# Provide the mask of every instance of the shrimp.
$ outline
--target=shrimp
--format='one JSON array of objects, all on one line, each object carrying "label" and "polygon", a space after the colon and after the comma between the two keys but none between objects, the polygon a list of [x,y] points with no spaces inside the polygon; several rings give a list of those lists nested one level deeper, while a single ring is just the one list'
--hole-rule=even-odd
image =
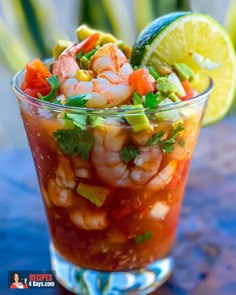
[{"label": "shrimp", "polygon": [[59,155],[59,159],[57,168],[55,172],[55,177],[49,179],[47,187],[48,190],[44,192],[44,196],[46,201],[50,198],[55,205],[57,206],[64,207],[68,207],[71,205],[72,199],[72,190],[75,189],[76,185],[76,180],[70,162],[68,158],[61,155]]},{"label": "shrimp", "polygon": [[80,208],[70,212],[70,218],[71,220],[78,228],[86,230],[102,230],[106,229],[108,225],[108,221],[107,214],[105,211],[96,209],[98,210],[87,209],[85,210]]},{"label": "shrimp", "polygon": [[177,166],[177,161],[175,160],[171,160],[161,171],[148,182],[147,186],[148,188],[157,190],[162,188],[170,182],[173,176]]},{"label": "shrimp", "polygon": [[[55,63],[54,63],[52,72],[55,76],[56,74],[61,82],[60,91],[66,98],[78,94],[85,94],[89,93],[91,96],[86,103],[86,107],[91,108],[100,108],[116,106],[128,102],[133,93],[133,86],[129,85],[129,76],[133,71],[133,70],[126,57],[116,45],[111,43],[106,44],[99,49],[91,58],[88,67],[88,72],[90,77],[95,76],[89,81],[81,81],[76,78],[76,72],[80,69],[75,59],[75,55],[84,47],[80,44],[74,45],[65,50]],[[89,42],[88,40],[84,46]]]},{"label": "shrimp", "polygon": [[119,121],[112,122],[106,122],[106,124],[95,129],[94,132],[95,143],[91,152],[91,160],[95,168],[97,175],[107,184],[119,187],[127,187],[142,186],[149,182],[158,172],[161,162],[163,153],[158,145],[150,145],[152,146],[140,145],[139,148],[140,154],[133,159],[132,165],[130,165],[121,160],[120,155],[121,150],[130,143],[128,131],[124,129]]},{"label": "shrimp", "polygon": [[84,53],[86,53],[94,48],[96,43],[99,38],[99,34],[95,33],[86,39],[82,42],[78,44],[73,44],[64,50],[59,57],[54,63],[52,67],[52,73],[53,75],[57,75],[60,82],[67,78],[72,77],[74,76],[77,70],[79,70],[79,67],[75,59],[76,54],[78,54],[82,49]]},{"label": "shrimp", "polygon": [[91,169],[91,164],[87,161],[84,160],[79,156],[75,157],[74,156],[72,160],[71,160],[74,171],[75,176],[82,178],[86,178],[88,179],[90,178],[92,174]]}]

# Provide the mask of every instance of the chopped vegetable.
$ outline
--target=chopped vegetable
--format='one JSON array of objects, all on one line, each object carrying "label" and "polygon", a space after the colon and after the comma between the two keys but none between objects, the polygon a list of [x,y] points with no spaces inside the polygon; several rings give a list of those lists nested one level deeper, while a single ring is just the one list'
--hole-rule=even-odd
[{"label": "chopped vegetable", "polygon": [[83,53],[84,54],[86,54],[90,52],[94,49],[99,38],[99,33],[95,33],[91,35],[80,43],[81,45],[82,43]]},{"label": "chopped vegetable", "polygon": [[149,66],[148,69],[149,73],[152,75],[155,80],[156,80],[161,76],[159,72],[152,66]]},{"label": "chopped vegetable", "polygon": [[154,80],[150,75],[147,69],[148,68],[140,68],[130,74],[129,79],[129,83],[134,87],[135,91],[142,95],[146,95],[148,92],[153,91],[154,91],[156,82],[152,80]]},{"label": "chopped vegetable", "polygon": [[168,97],[171,93],[177,93],[177,90],[175,85],[166,77],[159,77],[157,81],[157,85],[156,87],[157,89],[164,98]]},{"label": "chopped vegetable", "polygon": [[88,68],[89,63],[90,63],[89,59],[85,56],[83,56],[80,58],[79,65],[80,63],[80,68],[83,69],[87,70]]},{"label": "chopped vegetable", "polygon": [[182,85],[185,91],[185,94],[187,94],[183,97],[181,97],[182,100],[186,100],[194,97],[194,93],[190,83],[188,80],[184,80],[186,81],[182,81]]},{"label": "chopped vegetable", "polygon": [[21,89],[29,95],[33,95],[32,96],[37,98],[37,94],[38,92],[42,93],[46,95],[50,92],[51,88],[49,82],[45,79],[50,77],[51,75],[50,71],[47,68],[40,59],[37,58],[26,64],[26,72],[24,80],[21,86]]},{"label": "chopped vegetable", "polygon": [[147,108],[151,108],[149,109],[155,108],[160,104],[161,100],[157,99],[159,98],[159,94],[158,93],[154,94],[153,92],[148,92],[145,97],[144,103],[144,107]]},{"label": "chopped vegetable", "polygon": [[68,97],[66,102],[65,104],[66,106],[81,107],[85,107],[86,103],[87,103],[88,99],[85,98],[90,98],[90,94],[78,94],[73,96]]},{"label": "chopped vegetable", "polygon": [[168,139],[162,140],[164,141],[159,141],[159,144],[164,153],[171,153],[174,149],[174,145],[176,141],[176,138],[180,136],[181,133],[184,129],[183,124],[182,122],[178,122],[177,126],[174,128],[172,130],[167,138]]},{"label": "chopped vegetable", "polygon": [[145,202],[144,202],[139,198],[135,197],[135,198],[126,199],[122,199],[122,200],[115,208],[111,210],[111,215],[114,219],[119,220],[120,220],[130,214],[134,215],[135,214],[141,211],[145,208]]},{"label": "chopped vegetable", "polygon": [[88,119],[88,124],[93,127],[98,127],[103,125],[104,123],[104,119],[102,117],[96,116],[89,116]]},{"label": "chopped vegetable", "polygon": [[[147,140],[146,145],[148,146],[156,144],[158,144],[161,148],[164,153],[169,153],[173,151],[174,149],[174,145],[176,142],[176,138],[180,136],[181,132],[184,130],[183,123],[179,121],[176,127],[172,127],[172,129],[169,135],[166,139],[162,140],[161,141],[162,136],[163,138],[164,132],[163,130],[158,131],[157,133],[153,134],[151,138]],[[181,143],[180,141],[180,146],[182,145],[183,147],[184,143],[183,140]]]},{"label": "chopped vegetable", "polygon": [[51,88],[52,87],[48,84],[49,85],[43,86],[32,88],[26,88],[24,89],[24,93],[25,93],[30,96],[36,98],[38,98],[38,93],[41,93],[42,95],[46,95],[50,92]]},{"label": "chopped vegetable", "polygon": [[58,41],[55,46],[53,50],[53,57],[55,60],[58,59],[58,58],[63,51],[68,47],[72,45],[72,42],[67,40],[58,40]]},{"label": "chopped vegetable", "polygon": [[131,161],[140,154],[140,152],[138,148],[133,145],[131,145],[123,147],[121,151],[120,152],[120,157],[125,163],[129,163]]},{"label": "chopped vegetable", "polygon": [[123,107],[128,109],[124,112],[124,117],[131,126],[134,132],[138,132],[144,130],[149,130],[149,131],[153,130],[153,126],[151,125],[147,116],[143,108],[143,105],[130,105]]},{"label": "chopped vegetable", "polygon": [[65,121],[69,121],[69,120],[74,124],[72,128],[70,129],[73,129],[74,125],[78,126],[80,129],[84,130],[86,129],[87,121],[87,116],[82,114],[76,114],[66,113],[64,117],[64,118],[68,120]]},{"label": "chopped vegetable", "polygon": [[142,97],[139,93],[135,92],[134,93],[132,98],[134,105],[142,105],[143,104]]},{"label": "chopped vegetable", "polygon": [[155,218],[160,220],[165,218],[166,214],[168,213],[170,209],[168,205],[163,202],[159,201],[157,201],[153,206],[150,212],[150,215]]},{"label": "chopped vegetable", "polygon": [[136,244],[140,244],[146,241],[147,240],[149,240],[152,236],[152,232],[150,231],[148,231],[143,234],[139,235],[135,238],[135,242]]},{"label": "chopped vegetable", "polygon": [[[177,121],[181,118],[179,112],[179,111],[174,109],[170,110],[166,109],[168,110],[162,110],[158,112],[155,113],[155,117],[158,121],[162,121],[173,122]],[[166,98],[160,102],[159,106],[165,106],[173,103],[172,99]]]},{"label": "chopped vegetable", "polygon": [[[154,94],[154,93],[150,91],[146,95],[142,97],[140,93],[134,92],[132,100],[133,100],[134,105],[139,106],[143,105],[146,108],[151,108],[149,109],[155,108],[160,104],[161,100],[159,99],[159,95],[158,93]],[[144,103],[143,101],[144,99]]]},{"label": "chopped vegetable", "polygon": [[91,57],[95,54],[98,49],[99,48],[95,48],[89,52],[88,53],[84,55],[89,61]]},{"label": "chopped vegetable", "polygon": [[153,134],[151,138],[149,139],[148,140],[146,143],[147,146],[154,145],[154,144],[158,144],[160,140],[163,136],[165,132],[162,130],[158,131],[157,133]]},{"label": "chopped vegetable", "polygon": [[90,152],[95,140],[94,139],[91,135],[91,134],[86,131],[82,130],[78,127],[73,128],[75,129],[60,129],[52,133],[57,143],[62,151],[66,154],[68,154],[72,156],[81,155],[82,159],[87,160],[89,159]]},{"label": "chopped vegetable", "polygon": [[53,101],[51,100],[55,99],[58,89],[60,85],[60,83],[57,76],[49,76],[51,77],[45,79],[49,82],[49,83],[51,87],[51,91],[45,96],[43,96],[43,95],[39,93],[37,94],[40,99],[46,101]]},{"label": "chopped vegetable", "polygon": [[184,63],[174,63],[173,66],[173,68],[176,72],[181,81],[186,81],[184,80],[192,81],[194,77],[194,72]]},{"label": "chopped vegetable", "polygon": [[77,188],[77,193],[78,193],[82,196],[87,199],[92,203],[96,205],[97,207],[101,207],[105,202],[110,193],[110,189],[103,187],[100,186],[83,183],[80,182]]},{"label": "chopped vegetable", "polygon": [[184,139],[180,139],[179,138],[178,143],[181,147],[184,147],[185,143]]},{"label": "chopped vegetable", "polygon": [[177,75],[174,72],[172,73],[168,76],[168,80],[174,85],[175,85],[176,90],[175,94],[176,94],[181,98],[185,96],[186,94],[184,89],[182,85],[180,80]]}]

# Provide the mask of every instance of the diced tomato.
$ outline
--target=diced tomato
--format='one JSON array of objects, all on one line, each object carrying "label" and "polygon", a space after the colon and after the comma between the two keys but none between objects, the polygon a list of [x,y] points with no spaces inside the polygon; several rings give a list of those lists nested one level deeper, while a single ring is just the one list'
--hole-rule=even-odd
[{"label": "diced tomato", "polygon": [[83,48],[83,53],[86,54],[95,48],[96,42],[98,41],[100,34],[98,33],[94,33],[94,34],[90,36],[87,38]]},{"label": "diced tomato", "polygon": [[114,219],[119,220],[128,215],[131,213],[134,213],[139,211],[143,209],[144,207],[144,205],[140,199],[140,198],[137,197],[131,200],[127,199],[126,200],[122,200],[120,205],[111,211],[111,214]]},{"label": "diced tomato", "polygon": [[48,86],[43,86],[35,88],[26,88],[24,89],[24,93],[26,93],[26,94],[35,98],[38,98],[38,93],[39,93],[44,96],[48,95],[49,94],[51,90],[51,86],[50,85]]},{"label": "diced tomato", "polygon": [[114,219],[119,220],[131,213],[131,209],[132,209],[127,203],[123,205],[119,207],[118,207],[111,211],[111,214]]},{"label": "diced tomato", "polygon": [[148,68],[140,68],[130,74],[129,79],[129,84],[133,86],[135,91],[142,95],[146,95],[148,92],[153,91],[154,91],[156,82],[155,81],[150,75],[147,69]]},{"label": "diced tomato", "polygon": [[181,97],[181,100],[186,100],[192,98],[194,95],[193,90],[189,81],[187,80],[181,82],[186,94],[184,97]]},{"label": "diced tomato", "polygon": [[185,159],[178,162],[176,170],[170,182],[167,184],[166,189],[172,190],[175,189],[176,186],[182,177],[183,177],[187,174],[190,162],[189,159]]},{"label": "diced tomato", "polygon": [[24,81],[22,84],[21,89],[27,94],[37,98],[37,94],[38,92],[42,94],[42,95],[46,95],[50,92],[51,88],[51,87],[46,78],[50,78],[51,74],[50,72],[40,59],[37,58],[27,63],[26,68],[26,72]]},{"label": "diced tomato", "polygon": [[26,68],[27,71],[30,71],[41,75],[46,78],[47,76],[47,78],[51,76],[51,74],[47,67],[45,65],[40,59],[37,58],[31,61],[32,62],[27,63]]}]

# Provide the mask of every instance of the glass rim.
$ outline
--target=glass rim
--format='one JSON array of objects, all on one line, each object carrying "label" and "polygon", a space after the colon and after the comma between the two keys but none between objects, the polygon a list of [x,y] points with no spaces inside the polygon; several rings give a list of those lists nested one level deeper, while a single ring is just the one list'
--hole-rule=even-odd
[{"label": "glass rim", "polygon": [[208,80],[208,84],[203,91],[192,98],[182,101],[174,102],[166,104],[161,106],[157,106],[157,108],[153,109],[143,107],[141,108],[139,107],[130,109],[129,107],[120,109],[116,107],[108,108],[91,108],[71,106],[65,106],[46,101],[41,100],[33,97],[25,93],[19,86],[19,79],[25,74],[26,70],[24,69],[19,71],[13,76],[12,85],[14,91],[18,98],[31,104],[35,106],[43,108],[52,111],[59,112],[57,113],[63,112],[81,114],[89,113],[90,114],[100,116],[121,116],[128,111],[130,115],[134,115],[140,113],[140,111],[144,112],[147,114],[152,114],[171,110],[175,110],[189,106],[202,101],[207,100],[213,88],[214,84],[213,80],[209,75],[205,75]]}]

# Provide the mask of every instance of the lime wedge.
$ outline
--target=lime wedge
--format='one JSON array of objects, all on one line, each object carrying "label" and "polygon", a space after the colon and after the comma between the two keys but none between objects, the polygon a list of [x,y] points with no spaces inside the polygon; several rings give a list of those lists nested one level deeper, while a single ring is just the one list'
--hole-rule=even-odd
[{"label": "lime wedge", "polygon": [[151,65],[155,67],[162,65],[171,65],[174,63],[184,63],[194,70],[195,74],[206,74],[212,77],[214,83],[214,87],[204,116],[203,125],[213,124],[223,118],[228,112],[233,102],[235,93],[236,83],[236,58],[234,48],[227,33],[214,19],[207,15],[193,12],[177,12],[165,15],[155,20],[140,33],[134,44],[131,59],[131,65]]}]

